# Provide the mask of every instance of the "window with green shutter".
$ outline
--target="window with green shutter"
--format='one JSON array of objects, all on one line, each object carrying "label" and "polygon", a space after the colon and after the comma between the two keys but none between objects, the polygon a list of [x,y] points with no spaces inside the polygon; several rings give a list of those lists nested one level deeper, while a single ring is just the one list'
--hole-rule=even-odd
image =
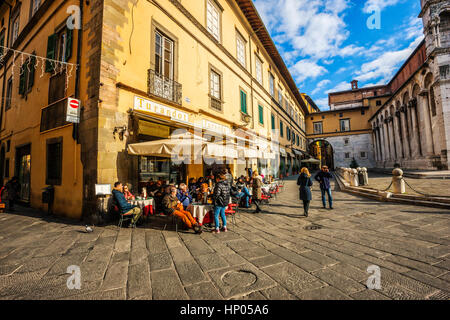
[{"label": "window with green shutter", "polygon": [[263,107],[260,105],[258,105],[259,113],[259,122],[260,124],[264,124],[264,114]]},{"label": "window with green shutter", "polygon": [[240,90],[240,94],[241,108],[241,112],[245,113],[246,115],[247,113],[247,102],[246,93],[244,91]]},{"label": "window with green shutter", "polygon": [[21,66],[20,70],[19,87],[19,93],[20,95],[24,95],[26,92],[26,81],[28,73],[27,67],[28,61],[27,61]]},{"label": "window with green shutter", "polygon": [[275,130],[275,117],[272,113],[271,115],[271,122],[272,130]]},{"label": "window with green shutter", "polygon": [[[53,59],[54,60],[56,56],[57,38],[57,34],[53,34],[48,37],[47,50],[47,56],[46,54],[47,59]],[[53,72],[54,70],[54,64],[51,63],[47,60],[46,61],[45,72]]]},{"label": "window with green shutter", "polygon": [[32,87],[34,84],[34,77],[35,73],[36,61],[35,52],[33,52],[33,56],[30,57],[29,61],[30,67],[29,65],[30,72],[28,73],[28,77],[27,92],[30,92]]},{"label": "window with green shutter", "polygon": [[280,119],[280,136],[283,137],[284,135],[283,131],[284,131],[283,127],[283,123]]}]

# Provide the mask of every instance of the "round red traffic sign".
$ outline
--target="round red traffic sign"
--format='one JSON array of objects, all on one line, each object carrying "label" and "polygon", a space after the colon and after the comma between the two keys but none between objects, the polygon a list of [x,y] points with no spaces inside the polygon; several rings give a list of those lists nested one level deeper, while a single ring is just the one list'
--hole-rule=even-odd
[{"label": "round red traffic sign", "polygon": [[70,103],[70,107],[76,109],[79,107],[79,102],[76,100],[71,100]]}]

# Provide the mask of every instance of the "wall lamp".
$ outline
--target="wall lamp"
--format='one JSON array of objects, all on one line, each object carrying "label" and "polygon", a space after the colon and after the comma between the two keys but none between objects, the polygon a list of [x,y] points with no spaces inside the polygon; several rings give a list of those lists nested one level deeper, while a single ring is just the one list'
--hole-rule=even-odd
[{"label": "wall lamp", "polygon": [[116,138],[116,134],[118,134],[119,135],[119,139],[122,141],[124,137],[128,137],[129,135],[129,133],[126,125],[119,127],[115,127],[113,131],[113,136],[115,140]]}]

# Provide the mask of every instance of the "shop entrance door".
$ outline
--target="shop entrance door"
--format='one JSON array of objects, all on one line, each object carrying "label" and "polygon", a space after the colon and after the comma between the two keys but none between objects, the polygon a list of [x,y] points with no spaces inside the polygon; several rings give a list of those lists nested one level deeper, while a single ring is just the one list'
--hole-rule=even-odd
[{"label": "shop entrance door", "polygon": [[22,147],[16,149],[16,166],[15,171],[19,181],[21,188],[19,196],[19,200],[28,203],[30,202],[30,197],[31,163],[31,144],[26,146]]}]

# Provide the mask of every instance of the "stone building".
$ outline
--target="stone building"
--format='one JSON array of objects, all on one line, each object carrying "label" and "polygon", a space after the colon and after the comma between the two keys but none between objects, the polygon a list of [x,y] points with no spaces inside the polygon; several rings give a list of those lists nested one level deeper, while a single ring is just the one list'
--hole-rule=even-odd
[{"label": "stone building", "polygon": [[390,168],[397,162],[404,168],[413,169],[435,169],[440,170],[449,168],[449,161],[448,152],[450,145],[450,104],[449,100],[450,88],[450,1],[421,1],[422,9],[419,16],[423,21],[425,39],[417,48],[389,84],[393,96],[370,118],[375,144],[375,158],[378,167]]},{"label": "stone building", "polygon": [[329,93],[329,101],[330,111],[315,112],[307,116],[307,131],[309,147],[309,151],[311,155],[321,160],[321,165],[327,165],[331,168],[340,167],[349,167],[354,158],[361,167],[373,168],[377,165],[374,160],[374,152],[370,126],[368,120],[389,97],[390,91],[388,86],[377,86],[362,88],[358,88],[358,81],[354,79],[351,83],[351,90]]},{"label": "stone building", "polygon": [[[54,213],[75,218],[89,215],[97,210],[99,202],[95,189],[96,184],[112,184],[118,180],[131,184],[133,193],[139,193],[140,186],[151,178],[179,182],[191,177],[203,176],[222,165],[212,163],[177,164],[161,154],[130,155],[128,148],[130,144],[167,139],[177,130],[182,129],[192,134],[197,126],[214,134],[235,133],[232,143],[241,142],[253,151],[227,157],[234,157],[229,165],[234,175],[244,174],[247,166],[267,174],[290,173],[306,151],[305,117],[311,107],[299,91],[251,0],[198,0],[194,1],[164,0],[133,1],[121,0],[9,0],[0,2],[0,44],[9,50],[1,55],[0,78],[2,101],[0,136],[0,184],[18,174],[22,187],[21,201],[37,208],[47,209],[41,198],[42,188],[52,184],[55,189]],[[48,63],[37,58],[38,66],[35,70],[27,68],[28,55],[16,55],[12,50],[78,65],[69,78],[67,69],[57,68],[45,70]],[[79,125],[66,122],[66,107],[69,96],[81,100],[81,119]],[[80,29],[67,29],[66,24],[72,10],[81,17]],[[277,142],[277,148],[264,148],[262,141]],[[215,154],[205,151],[208,158],[216,159]]]}]

